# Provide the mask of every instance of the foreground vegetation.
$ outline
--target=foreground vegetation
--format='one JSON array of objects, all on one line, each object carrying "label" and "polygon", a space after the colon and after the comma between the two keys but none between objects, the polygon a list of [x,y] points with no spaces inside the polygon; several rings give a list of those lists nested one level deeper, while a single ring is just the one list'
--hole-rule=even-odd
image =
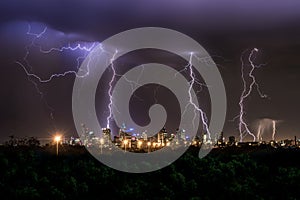
[{"label": "foreground vegetation", "polygon": [[0,185],[1,199],[77,199],[82,198],[86,199],[111,197],[110,199],[234,199],[300,199],[300,185],[299,150],[295,149],[287,150],[279,150],[259,149],[254,151],[231,149],[214,151],[208,156],[202,159],[197,158],[198,149],[190,148],[187,153],[170,166],[155,172],[143,174],[130,174],[117,171],[103,165],[88,154],[83,147],[63,147],[60,156],[55,156],[55,147],[22,147],[2,146],[0,150]]}]

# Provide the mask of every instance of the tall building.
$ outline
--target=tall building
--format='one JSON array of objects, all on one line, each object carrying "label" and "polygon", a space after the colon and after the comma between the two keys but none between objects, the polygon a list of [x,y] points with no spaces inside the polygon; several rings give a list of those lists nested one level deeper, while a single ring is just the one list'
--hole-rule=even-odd
[{"label": "tall building", "polygon": [[224,143],[224,138],[225,140],[224,135],[223,131],[222,131],[219,138],[219,142]]},{"label": "tall building", "polygon": [[203,143],[206,143],[207,141],[207,134],[205,132],[203,135]]},{"label": "tall building", "polygon": [[206,132],[204,133],[203,134],[202,143],[206,145],[211,145],[212,143],[212,141]]},{"label": "tall building", "polygon": [[177,129],[176,132],[177,138],[182,141],[185,141],[186,139],[186,133],[184,129]]},{"label": "tall building", "polygon": [[224,146],[225,145],[225,141],[224,134],[225,133],[221,132],[217,141],[217,145],[220,146]]},{"label": "tall building", "polygon": [[231,145],[235,145],[236,141],[235,137],[234,136],[230,136],[229,138],[228,145],[233,146]]},{"label": "tall building", "polygon": [[164,126],[162,130],[161,128],[161,130],[157,135],[157,142],[161,143],[165,143],[167,138],[167,132],[165,127]]},{"label": "tall building", "polygon": [[102,136],[104,143],[105,146],[109,145],[111,142],[111,129],[107,128],[102,128]]},{"label": "tall building", "polygon": [[82,142],[84,146],[90,146],[90,142],[92,138],[94,135],[93,131],[90,131],[88,127],[86,127],[86,126],[83,122],[81,125],[82,129],[82,133],[80,137],[80,139]]},{"label": "tall building", "polygon": [[147,142],[148,138],[146,131],[144,131],[141,136],[145,142],[146,140]]}]

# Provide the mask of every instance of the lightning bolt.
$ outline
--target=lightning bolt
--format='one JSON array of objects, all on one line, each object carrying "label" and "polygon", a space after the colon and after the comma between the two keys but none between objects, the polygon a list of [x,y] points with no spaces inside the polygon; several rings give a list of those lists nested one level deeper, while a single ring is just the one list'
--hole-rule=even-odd
[{"label": "lightning bolt", "polygon": [[[211,135],[209,130],[207,121],[208,121],[207,117],[204,111],[196,105],[197,104],[193,101],[192,94],[193,87],[197,84],[198,85],[200,85],[200,90],[195,93],[198,93],[202,91],[202,86],[207,86],[199,81],[196,77],[193,70],[192,62],[192,58],[195,57],[196,59],[200,59],[197,57],[193,55],[195,54],[191,53],[190,54],[190,58],[188,64],[176,73],[174,75],[174,80],[178,74],[188,70],[189,74],[189,76],[191,80],[187,83],[189,83],[189,87],[188,92],[189,100],[185,107],[184,111],[182,115],[184,115],[187,110],[188,106],[190,106],[191,105],[194,109],[194,117],[192,122],[194,127],[195,127],[195,120],[199,112],[203,125],[204,130],[205,130],[208,135],[208,138],[211,139]],[[137,80],[138,81],[134,81],[129,79],[124,75],[121,75],[117,74],[113,64],[114,57],[111,61],[112,71],[113,69],[113,75],[109,85],[110,85],[109,94],[110,98],[110,102],[108,107],[110,112],[108,117],[107,118],[107,125],[109,128],[109,124],[112,118],[112,111],[113,101],[111,93],[112,89],[112,84],[115,80],[114,76],[123,76],[123,77],[131,86],[132,90],[136,89],[136,87],[143,87],[143,85],[139,84],[139,80],[143,73],[144,68],[142,68],[141,72]],[[157,95],[158,90],[161,86],[159,84],[154,90],[154,94],[153,96],[156,104],[158,102]],[[208,62],[207,58],[204,62]]]},{"label": "lightning bolt", "polygon": [[[70,43],[66,46],[60,47],[61,48],[54,47],[47,50],[43,49],[42,46],[38,45],[35,43],[37,39],[41,38],[46,32],[47,31],[47,27],[45,27],[43,31],[39,33],[32,33],[31,30],[32,29],[30,24],[28,24],[28,30],[26,34],[32,36],[33,36],[33,38],[29,45],[28,44],[25,48],[26,52],[24,58],[23,56],[23,61],[27,64],[25,65],[23,64],[19,61],[14,61],[22,67],[28,77],[30,77],[35,78],[38,82],[42,83],[46,83],[50,82],[53,78],[63,77],[69,74],[73,74],[77,76],[82,78],[86,77],[89,73],[89,68],[87,68],[87,69],[83,75],[79,75],[77,71],[73,70],[68,71],[61,73],[56,74],[52,74],[49,78],[44,79],[40,78],[41,77],[36,74],[32,73],[32,67],[28,61],[28,57],[30,53],[30,49],[35,46],[39,46],[40,53],[47,54],[48,54],[54,51],[62,52],[67,50],[72,51],[83,51],[86,53],[91,52],[93,48],[97,45],[97,42],[91,43],[93,44],[89,47],[83,46],[80,44],[78,44],[74,47],[71,46]],[[80,60],[80,59],[84,59],[87,54],[85,54],[85,56],[77,57],[76,59],[78,64],[77,69],[79,68]],[[25,66],[30,66],[30,70],[26,69],[28,68]]]},{"label": "lightning bolt", "polygon": [[[28,30],[26,34],[33,37],[29,44],[25,48],[26,53],[22,60],[23,61],[15,61],[15,63],[19,65],[23,70],[31,83],[35,86],[37,92],[41,97],[44,101],[47,106],[51,111],[50,115],[53,120],[53,114],[54,108],[50,107],[45,98],[43,92],[39,89],[39,84],[48,83],[52,81],[53,79],[58,78],[66,77],[68,75],[73,75],[80,78],[86,78],[89,74],[89,63],[87,69],[79,71],[78,70],[80,66],[80,61],[85,59],[89,53],[93,50],[93,48],[99,44],[98,42],[93,42],[91,46],[86,46],[78,43],[78,44],[72,46],[70,43],[68,45],[60,47],[53,47],[49,49],[45,49],[40,45],[37,44],[37,40],[43,37],[46,32],[48,28],[46,26],[41,32],[37,33],[31,32],[32,28],[30,24],[28,24]],[[32,47],[38,47],[40,53],[45,54],[49,54],[55,52],[59,52],[61,53],[65,51],[84,52],[84,55],[76,58],[77,63],[76,70],[71,70],[60,73],[56,73],[51,75],[47,78],[42,78],[37,74],[32,72],[33,68],[28,60]],[[110,127],[110,123],[113,117],[112,109],[113,105],[113,99],[112,95],[113,83],[115,80],[116,75],[117,77],[116,70],[114,64],[115,57],[118,52],[117,49],[110,60],[110,63],[113,74],[111,79],[109,83],[108,96],[109,96],[108,111],[109,113],[106,120],[108,129]],[[102,52],[110,53],[105,51],[103,47],[101,47]]]},{"label": "lightning bolt", "polygon": [[[130,78],[127,78],[125,74],[124,75],[116,74],[116,76],[121,77],[123,77],[125,81],[129,84],[130,84],[131,88],[132,92],[133,91],[138,87],[142,87],[144,86],[139,83],[139,82],[144,72],[144,65],[141,65],[142,70],[141,71],[136,81],[132,80],[128,79]],[[139,100],[142,101],[143,101],[145,100],[140,97],[135,94],[137,93],[133,93],[133,96]]]},{"label": "lightning bolt", "polygon": [[260,141],[262,141],[261,130],[262,132],[261,128],[261,124],[259,124],[257,136],[257,139]]},{"label": "lightning bolt", "polygon": [[115,78],[117,74],[116,75],[116,70],[114,66],[115,55],[116,56],[118,52],[117,49],[110,60],[110,63],[113,74],[111,79],[109,83],[109,88],[108,92],[109,98],[109,102],[108,106],[109,114],[107,117],[107,128],[110,128],[110,121],[112,120],[113,114],[112,108],[113,104],[113,97],[112,93],[113,89],[113,83],[115,80]]},{"label": "lightning bolt", "polygon": [[272,126],[273,130],[272,135],[272,140],[275,140],[276,128],[276,121],[274,120],[272,120]]},{"label": "lightning bolt", "polygon": [[251,69],[247,75],[250,79],[251,81],[248,87],[244,72],[245,66],[243,59],[243,55],[245,54],[247,50],[243,52],[240,58],[241,62],[241,77],[243,85],[243,89],[240,98],[239,103],[240,111],[238,116],[237,117],[239,120],[239,125],[240,141],[242,142],[245,135],[250,135],[253,139],[253,141],[257,141],[255,136],[250,130],[248,127],[247,123],[245,121],[245,110],[244,103],[245,105],[245,100],[249,97],[253,90],[253,86],[254,88],[255,86],[258,93],[261,98],[265,98],[268,96],[261,92],[259,86],[253,73],[254,73],[255,69],[256,69],[264,65],[265,64],[256,65],[254,64],[255,54],[258,50],[259,49],[256,48],[252,49],[249,55],[247,60],[250,65]]},{"label": "lightning bolt", "polygon": [[[68,75],[73,75],[77,77],[84,78],[89,75],[89,67],[79,73],[78,69],[80,65],[80,61],[86,58],[87,54],[92,51],[94,47],[99,43],[95,42],[91,44],[93,45],[88,46],[80,44],[72,45],[69,43],[68,45],[60,47],[53,47],[46,50],[42,45],[38,45],[37,41],[42,38],[47,31],[47,26],[41,32],[37,33],[32,32],[32,28],[30,24],[28,24],[28,30],[26,34],[32,37],[31,41],[25,48],[25,54],[22,61],[15,61],[23,70],[28,78],[28,79],[35,87],[37,92],[41,97],[51,111],[51,116],[53,119],[53,113],[54,109],[50,107],[44,97],[43,92],[39,89],[39,84],[43,84],[48,83],[52,81],[56,78],[60,78],[65,77]],[[33,67],[30,63],[28,59],[31,51],[34,47],[39,49],[39,52],[43,54],[49,54],[55,52],[61,53],[67,51],[76,51],[84,52],[84,55],[76,58],[77,62],[76,70],[71,70],[60,73],[53,74],[46,78],[43,78],[37,74],[33,72]],[[210,138],[210,133],[208,127],[206,114],[193,102],[192,95],[192,90],[195,84],[204,85],[198,81],[195,76],[192,65],[192,59],[195,54],[191,53],[189,63],[183,70],[189,71],[189,75],[191,79],[189,83],[189,88],[188,93],[189,97],[189,101],[186,107],[189,105],[193,106],[195,115],[194,116],[193,124],[196,117],[199,112],[200,114],[204,128]],[[113,102],[113,98],[112,94],[113,90],[113,84],[117,76],[122,76],[117,74],[114,62],[116,56],[118,52],[117,49],[112,56],[110,62],[112,73],[112,77],[109,82],[108,97],[109,95],[108,111],[108,115],[106,119],[106,124],[107,128],[110,128],[113,117],[112,109],[114,105]],[[138,81],[133,81],[129,80],[124,76],[125,80],[132,84],[135,84],[135,87],[140,85]],[[141,77],[143,72],[142,70],[140,77]],[[157,91],[156,89],[155,95]]]},{"label": "lightning bolt", "polygon": [[202,87],[203,84],[198,81],[195,77],[194,71],[193,70],[192,59],[194,54],[191,51],[189,61],[187,67],[189,70],[189,76],[191,79],[190,83],[189,81],[189,86],[188,93],[189,101],[186,107],[186,109],[188,105],[193,105],[191,106],[195,109],[194,110],[193,127],[195,127],[194,122],[198,112],[200,114],[201,120],[203,124],[203,127],[207,134],[209,139],[211,140],[211,135],[208,126],[207,117],[204,111],[196,105],[193,101],[192,94],[192,90],[195,84],[199,83]]},{"label": "lightning bolt", "polygon": [[[44,97],[44,93],[39,89],[39,84],[47,83],[51,82],[55,78],[64,77],[68,75],[74,75],[83,78],[89,75],[89,67],[85,70],[81,70],[79,74],[78,69],[80,65],[80,61],[86,58],[87,54],[92,51],[92,50],[97,44],[97,42],[92,43],[92,45],[88,46],[84,46],[78,43],[76,46],[71,46],[70,42],[67,46],[59,47],[61,48],[55,47],[49,49],[45,49],[40,45],[37,44],[37,40],[42,39],[48,28],[46,26],[41,32],[37,33],[32,32],[32,28],[30,24],[28,24],[28,29],[25,35],[31,36],[32,38],[29,43],[29,44],[25,46],[25,54],[21,61],[14,61],[21,67],[25,73],[28,79],[34,86],[37,92],[38,93],[48,109],[50,110],[50,116],[53,120],[53,115],[54,109],[49,105],[47,101]],[[71,70],[60,73],[56,73],[51,75],[47,78],[43,78],[37,74],[33,72],[33,67],[30,63],[28,58],[33,47],[38,47],[40,53],[45,54],[49,54],[53,52],[75,51],[79,51],[84,52],[84,55],[76,58],[77,63],[76,70]]]}]

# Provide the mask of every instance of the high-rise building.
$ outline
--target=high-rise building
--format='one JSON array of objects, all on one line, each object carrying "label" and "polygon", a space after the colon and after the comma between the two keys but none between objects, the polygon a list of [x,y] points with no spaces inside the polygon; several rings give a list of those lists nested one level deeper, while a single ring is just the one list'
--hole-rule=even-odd
[{"label": "high-rise building", "polygon": [[111,142],[111,129],[107,128],[102,128],[102,136],[104,143],[105,146],[109,145]]},{"label": "high-rise building", "polygon": [[222,131],[219,138],[219,142],[224,143],[224,138],[225,140],[224,135],[223,131]]},{"label": "high-rise building", "polygon": [[184,129],[177,129],[176,132],[177,138],[182,141],[185,141],[186,139],[186,133]]},{"label": "high-rise building", "polygon": [[224,146],[225,145],[225,141],[224,134],[225,133],[221,132],[217,141],[217,145],[220,146]]},{"label": "high-rise building", "polygon": [[141,136],[145,142],[146,140],[147,142],[148,138],[146,131],[144,131]]},{"label": "high-rise building", "polygon": [[235,137],[234,136],[230,136],[229,138],[228,145],[233,146],[231,145],[235,145],[236,141]]},{"label": "high-rise building", "polygon": [[207,134],[205,132],[203,135],[203,143],[206,143],[207,141]]},{"label": "high-rise building", "polygon": [[157,135],[157,142],[160,143],[165,143],[167,138],[167,132],[165,127],[163,127],[159,133]]}]

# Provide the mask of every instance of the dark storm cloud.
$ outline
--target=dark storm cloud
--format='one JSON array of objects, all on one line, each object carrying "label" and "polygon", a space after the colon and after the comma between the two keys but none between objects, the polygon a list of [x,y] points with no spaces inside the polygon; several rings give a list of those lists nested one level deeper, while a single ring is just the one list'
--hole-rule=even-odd
[{"label": "dark storm cloud", "polygon": [[88,0],[84,1],[78,0],[48,0],[40,1],[32,0],[26,1],[18,0],[0,1],[1,10],[0,19],[2,23],[14,20],[21,20],[36,21],[48,24],[54,28],[66,32],[82,32],[93,35],[95,37],[99,37],[99,33],[106,35],[116,31],[141,26],[163,26],[172,27],[176,29],[191,29],[194,31],[210,32],[215,34],[219,31],[220,33],[238,31],[247,31],[271,29],[281,26],[292,27],[300,18],[300,14],[299,10],[300,2],[290,0],[284,1],[275,0],[271,2],[254,0],[250,1],[242,1],[234,0],[226,1],[216,0],[204,1],[188,0],[182,1],[178,0],[172,1],[132,1]]}]

